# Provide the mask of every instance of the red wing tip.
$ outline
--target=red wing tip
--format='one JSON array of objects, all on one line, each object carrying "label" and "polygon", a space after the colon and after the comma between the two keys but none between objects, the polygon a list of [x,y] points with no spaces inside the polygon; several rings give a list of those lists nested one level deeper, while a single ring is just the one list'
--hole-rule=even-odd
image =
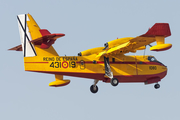
[{"label": "red wing tip", "polygon": [[9,50],[22,51],[22,45],[18,45],[18,46],[8,49]]},{"label": "red wing tip", "polygon": [[169,23],[155,23],[146,33],[141,36],[143,36],[147,37],[158,36],[162,36],[166,37],[171,36],[171,31],[170,30]]},{"label": "red wing tip", "polygon": [[39,30],[42,36],[48,36],[52,35],[61,36],[65,36],[65,34],[61,33],[55,33],[51,34],[47,29],[41,29]]},{"label": "red wing tip", "polygon": [[52,35],[61,36],[65,36],[65,34],[61,33],[55,33]]}]

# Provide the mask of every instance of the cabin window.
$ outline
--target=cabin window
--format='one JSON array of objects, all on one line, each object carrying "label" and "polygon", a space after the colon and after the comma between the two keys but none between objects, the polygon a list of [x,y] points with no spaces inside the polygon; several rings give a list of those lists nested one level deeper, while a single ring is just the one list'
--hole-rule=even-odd
[{"label": "cabin window", "polygon": [[149,56],[148,59],[150,62],[155,62],[159,63],[164,66],[166,67],[164,64],[159,61],[154,57],[153,56]]},{"label": "cabin window", "polygon": [[85,69],[85,63],[82,59],[80,62],[80,69],[83,70]]},{"label": "cabin window", "polygon": [[84,61],[82,59],[80,62],[81,65],[84,65]]},{"label": "cabin window", "polygon": [[96,64],[98,62],[95,60],[93,60],[93,64]]},{"label": "cabin window", "polygon": [[115,62],[115,58],[112,58],[112,62],[114,63]]}]

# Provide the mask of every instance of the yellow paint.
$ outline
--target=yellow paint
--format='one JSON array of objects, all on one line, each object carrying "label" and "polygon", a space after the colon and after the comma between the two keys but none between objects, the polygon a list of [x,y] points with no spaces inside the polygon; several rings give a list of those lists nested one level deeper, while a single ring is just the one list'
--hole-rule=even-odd
[{"label": "yellow paint", "polygon": [[82,56],[86,56],[98,53],[103,51],[104,47],[96,47],[98,48],[94,48],[86,50],[81,52]]},{"label": "yellow paint", "polygon": [[[40,30],[40,28],[36,22],[30,14],[27,14],[29,18],[29,22],[28,20],[27,23],[29,30],[32,40],[42,37],[42,36],[39,30]],[[34,45],[36,52],[38,56],[58,56],[57,52],[56,52],[52,46],[51,46],[47,49],[42,49],[41,50],[40,45]]]},{"label": "yellow paint", "polygon": [[63,86],[65,84],[69,84],[70,82],[70,80],[63,80],[63,75],[55,75],[55,79],[57,80],[50,83],[49,82],[49,86],[58,86],[62,85]]},{"label": "yellow paint", "polygon": [[42,37],[42,36],[39,30],[40,30],[40,28],[36,22],[30,14],[27,14],[29,18],[29,21],[27,21],[27,24],[29,28],[29,31],[31,35],[32,40],[37,39],[37,38]]},{"label": "yellow paint", "polygon": [[111,53],[122,48],[126,47],[129,43],[130,42],[125,42],[127,43],[124,43],[112,48],[113,49],[110,49],[106,52],[108,53],[106,54]]},{"label": "yellow paint", "polygon": [[147,47],[143,46],[136,49],[137,50],[142,50],[147,49],[145,48]]},{"label": "yellow paint", "polygon": [[150,48],[151,51],[156,50],[160,50],[168,48],[172,46],[172,44],[158,44],[160,45],[156,45]]},{"label": "yellow paint", "polygon": [[134,38],[132,37],[128,37],[124,38],[121,38],[110,41],[108,43],[109,48],[111,48],[119,45],[127,42],[131,40],[132,39]]},{"label": "yellow paint", "polygon": [[157,36],[155,37],[157,44],[158,45],[166,43],[164,41],[165,37],[163,36]]},{"label": "yellow paint", "polygon": [[136,50],[141,49],[139,50],[145,49],[145,45],[147,45],[151,43],[156,41],[155,37],[144,37],[138,36],[140,37],[130,38],[132,37],[119,39],[112,41],[108,42],[108,44],[110,44],[108,49],[105,50],[99,53],[96,57],[97,58],[101,58],[99,57],[104,56],[108,57],[112,55],[112,54],[116,55],[123,54],[131,52],[136,52]]},{"label": "yellow paint", "polygon": [[[24,57],[25,66],[25,70],[28,71],[47,72],[52,73],[56,72],[59,73],[63,72],[71,74],[72,73],[87,73],[104,74],[105,72],[104,68],[104,64],[103,62],[99,64],[87,63],[85,62],[91,62],[94,60],[99,61],[103,61],[103,59],[95,59],[95,56],[53,56],[55,57],[50,56],[44,57],[46,56],[37,56],[35,57]],[[115,64],[110,64],[114,75],[136,75],[136,64],[122,64],[124,63],[120,64],[119,63]],[[159,65],[139,64],[137,64],[138,75],[150,75],[157,74],[163,72],[167,70],[168,69]],[[122,58],[118,56],[116,56],[115,61],[117,62],[149,62],[147,58],[149,56],[136,56],[137,61],[135,60],[135,56],[124,56],[123,58],[124,60],[122,61]],[[62,64],[65,60],[68,64],[68,67],[63,69]],[[159,69],[153,71],[149,69],[149,66],[155,66]],[[86,68],[82,69],[80,61],[84,61],[85,63],[85,67]],[[70,67],[69,63],[71,63],[72,62],[76,62],[76,64],[74,68]],[[74,60],[67,60],[64,58],[74,58],[72,57],[77,58]],[[110,57],[109,59],[111,63],[112,61],[112,57]],[[54,67],[50,67],[52,63],[54,63]],[[45,58],[52,58],[50,59],[43,59]],[[48,63],[43,63],[43,62],[47,62]],[[60,65],[61,63],[61,67]]]}]

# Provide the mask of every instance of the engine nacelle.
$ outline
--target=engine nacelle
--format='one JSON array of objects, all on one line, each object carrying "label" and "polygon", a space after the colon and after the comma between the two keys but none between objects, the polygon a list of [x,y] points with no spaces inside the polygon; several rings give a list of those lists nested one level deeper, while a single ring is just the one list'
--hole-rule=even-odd
[{"label": "engine nacelle", "polygon": [[83,51],[79,53],[78,52],[78,56],[86,56],[98,53],[103,51],[104,47],[96,47],[98,48],[94,48]]},{"label": "engine nacelle", "polygon": [[105,48],[111,48],[119,45],[127,42],[131,39],[133,39],[133,37],[128,37],[124,38],[121,38],[110,41],[104,44],[105,46]]}]

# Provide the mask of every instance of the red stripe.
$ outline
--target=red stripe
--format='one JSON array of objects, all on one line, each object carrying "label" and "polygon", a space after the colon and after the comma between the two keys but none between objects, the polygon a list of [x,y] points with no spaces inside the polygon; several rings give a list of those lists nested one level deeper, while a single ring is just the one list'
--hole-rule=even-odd
[{"label": "red stripe", "polygon": [[[167,73],[167,71],[164,71],[164,72],[156,74],[146,75],[114,75],[114,77],[118,79],[120,83],[121,82],[127,83],[130,82],[143,82],[147,81],[147,80],[152,78],[159,77],[161,79],[165,77]],[[110,82],[110,79],[109,78],[105,78],[104,75],[105,74],[99,73],[84,73],[68,72],[63,72],[53,71],[55,72],[47,71],[33,71],[29,70],[29,71],[34,72],[46,73],[53,74],[64,75],[76,77],[88,78],[93,79],[102,80],[104,82]],[[27,69],[26,71],[28,71]]]},{"label": "red stripe", "polygon": [[[111,64],[137,64],[134,62],[108,62]],[[104,64],[104,61],[97,61],[95,62],[97,63],[93,63],[93,61],[84,61],[84,63],[91,64],[93,64],[91,63],[96,64]],[[75,62],[77,63],[81,63],[81,61],[79,62]]]},{"label": "red stripe", "polygon": [[[157,62],[137,62],[137,64],[141,64],[139,65],[143,64],[156,65],[163,65]],[[110,64],[136,64],[136,62],[110,62]],[[48,62],[23,62],[26,63],[50,63]],[[83,63],[90,64],[95,64],[91,61],[86,61]],[[96,65],[97,64],[104,64],[104,61],[97,61]],[[80,62],[75,62],[78,63],[82,63]]]},{"label": "red stripe", "polygon": [[[137,64],[144,64],[157,65],[163,65],[157,62],[137,62]],[[136,64],[136,62],[110,62],[110,64]],[[104,64],[104,61],[98,61],[95,63],[92,62],[94,61],[84,61],[84,63],[89,64]],[[82,63],[80,62],[75,62],[78,63]]]},{"label": "red stripe", "polygon": [[50,63],[48,62],[23,62],[26,63]]}]

